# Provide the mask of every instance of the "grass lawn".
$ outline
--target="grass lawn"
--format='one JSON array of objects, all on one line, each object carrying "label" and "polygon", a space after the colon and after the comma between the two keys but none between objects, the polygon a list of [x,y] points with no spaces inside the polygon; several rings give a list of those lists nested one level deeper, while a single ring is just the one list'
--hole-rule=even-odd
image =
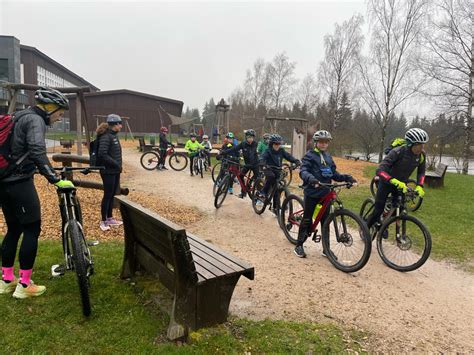
[{"label": "grass lawn", "polygon": [[[474,195],[474,176],[451,173],[445,173],[445,187],[436,189],[425,187],[426,194],[421,208],[413,214],[427,226],[432,236],[433,244],[431,256],[437,259],[444,259],[458,263],[473,272],[474,246],[473,242],[474,232],[471,224],[474,220],[474,210],[470,197]],[[340,195],[346,207],[358,212],[364,199],[370,196],[369,186],[361,186],[348,190],[344,190]],[[365,172],[368,177],[374,176],[375,167],[368,167]]]},{"label": "grass lawn", "polygon": [[349,349],[360,352],[365,334],[356,331],[342,330],[329,324],[295,323],[280,321],[254,321],[232,318],[225,324],[191,333],[189,344],[178,346],[165,340],[166,331],[169,318],[151,300],[151,289],[158,287],[156,282],[141,280],[135,286],[118,278],[122,259],[123,245],[119,243],[103,243],[93,249],[96,263],[96,273],[92,278],[91,300],[93,305],[93,312],[90,319],[84,319],[81,313],[78,290],[74,273],[70,273],[60,278],[51,279],[49,275],[50,265],[60,261],[61,248],[58,242],[45,241],[41,242],[33,279],[47,286],[46,294],[35,299],[17,300],[8,295],[1,295],[0,312],[4,325],[0,342],[2,353],[20,352],[25,353],[80,353],[198,353],[204,354],[223,353],[243,353],[247,351],[252,353],[323,352],[341,352]]}]

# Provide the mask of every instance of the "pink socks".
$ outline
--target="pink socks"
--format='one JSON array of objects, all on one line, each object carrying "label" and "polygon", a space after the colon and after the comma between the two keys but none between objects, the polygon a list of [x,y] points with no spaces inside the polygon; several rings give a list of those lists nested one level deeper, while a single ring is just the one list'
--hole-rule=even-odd
[{"label": "pink socks", "polygon": [[2,279],[5,281],[13,281],[14,279],[14,267],[2,267]]},{"label": "pink socks", "polygon": [[21,270],[20,268],[20,283],[22,283],[24,285],[30,285],[31,281],[32,269],[26,270]]}]

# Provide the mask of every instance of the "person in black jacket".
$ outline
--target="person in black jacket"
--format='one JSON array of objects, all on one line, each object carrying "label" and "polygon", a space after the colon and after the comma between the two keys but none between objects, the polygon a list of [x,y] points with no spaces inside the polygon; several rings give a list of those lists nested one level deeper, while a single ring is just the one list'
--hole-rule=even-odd
[{"label": "person in black jacket", "polygon": [[417,128],[411,128],[406,132],[405,137],[406,144],[392,149],[383,160],[376,171],[376,175],[380,177],[377,193],[375,199],[374,211],[366,223],[370,229],[379,219],[383,212],[388,195],[391,194],[394,200],[399,193],[405,193],[407,190],[406,182],[409,178],[415,169],[417,169],[417,186],[415,190],[421,198],[424,194],[423,186],[425,177],[426,163],[424,152],[424,146],[429,140],[428,134],[424,130]]},{"label": "person in black jacket", "polygon": [[[258,144],[255,140],[256,134],[253,129],[245,130],[245,140],[233,147],[225,150],[226,154],[236,153],[238,154],[241,150],[243,156],[245,165],[242,169],[240,175],[242,179],[246,173],[250,170],[252,170],[253,174],[252,178],[253,180],[257,178],[259,174],[259,161],[258,157],[257,148]],[[239,195],[240,198],[244,198],[246,194],[243,190]]]},{"label": "person in black jacket", "polygon": [[116,226],[124,223],[112,217],[113,203],[114,196],[120,185],[120,174],[122,171],[122,152],[120,143],[117,134],[122,128],[122,120],[120,116],[116,114],[109,114],[107,117],[107,124],[105,127],[102,125],[98,127],[97,132],[98,140],[97,165],[106,167],[101,172],[101,177],[103,181],[104,193],[101,205],[101,215],[102,219],[100,223],[100,230],[105,231],[110,230],[110,226]]},{"label": "person in black jacket", "polygon": [[159,170],[167,170],[165,163],[167,148],[172,145],[167,139],[166,135],[168,132],[168,128],[163,126],[160,130],[159,139],[159,153],[160,157],[159,162],[157,168]]},{"label": "person in black jacket", "polygon": [[[38,296],[45,292],[46,287],[34,284],[31,280],[31,276],[37,253],[38,239],[41,229],[41,217],[40,202],[34,184],[33,176],[36,169],[51,183],[55,184],[59,187],[73,187],[72,182],[62,180],[54,171],[47,156],[45,138],[46,126],[60,120],[65,110],[69,109],[68,99],[61,93],[56,90],[41,88],[35,92],[36,106],[14,113],[15,120],[11,140],[11,162],[16,162],[19,166],[11,174],[0,181],[0,201],[7,226],[7,232],[4,238],[2,248],[2,280],[0,280],[0,294],[13,292],[13,298],[24,298]],[[23,235],[19,253],[20,273],[18,282],[14,276],[14,265],[19,239]]]},{"label": "person in black jacket", "polygon": [[[267,195],[271,187],[275,185],[278,177],[281,172],[282,162],[285,159],[299,166],[301,162],[283,149],[281,149],[282,137],[276,133],[269,136],[269,145],[260,158],[260,164],[266,166],[264,170],[266,180],[264,186],[260,194]],[[273,201],[273,206],[279,206],[280,202],[280,195],[275,193]],[[262,203],[259,199],[258,204]]]},{"label": "person in black jacket", "polygon": [[[314,149],[307,152],[302,160],[302,165],[300,171],[300,176],[304,184],[304,208],[303,219],[301,222],[298,233],[298,241],[294,251],[297,256],[302,258],[307,256],[302,245],[307,239],[312,220],[312,216],[317,204],[331,191],[328,188],[320,186],[317,183],[331,183],[332,180],[356,183],[356,180],[350,175],[344,175],[337,172],[335,164],[330,154],[326,152],[332,137],[329,131],[321,130],[314,133],[313,137]],[[321,226],[329,214],[329,209],[327,209],[320,222]],[[322,254],[325,255],[325,250]]]}]

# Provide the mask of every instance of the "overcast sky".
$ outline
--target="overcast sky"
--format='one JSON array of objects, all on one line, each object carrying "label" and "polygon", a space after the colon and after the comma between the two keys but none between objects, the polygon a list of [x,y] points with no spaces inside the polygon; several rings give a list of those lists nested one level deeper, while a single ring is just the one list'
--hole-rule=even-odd
[{"label": "overcast sky", "polygon": [[65,0],[53,2],[12,0],[0,0],[0,34],[13,35],[23,44],[35,47],[103,90],[126,88],[180,100],[187,106],[201,108],[209,98],[227,98],[234,89],[244,81],[246,71],[259,56],[270,61],[276,53],[286,51],[291,60],[297,62],[296,71],[300,79],[308,72],[316,72],[317,65],[324,55],[323,36],[333,31],[334,23],[344,21],[356,13],[365,14],[365,1],[261,2],[240,2],[216,1],[212,2],[106,1],[71,1]]}]

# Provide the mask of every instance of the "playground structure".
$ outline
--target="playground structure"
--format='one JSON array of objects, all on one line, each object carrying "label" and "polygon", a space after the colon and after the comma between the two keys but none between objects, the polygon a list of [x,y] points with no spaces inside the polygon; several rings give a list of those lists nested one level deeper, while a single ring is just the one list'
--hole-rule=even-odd
[{"label": "playground structure", "polygon": [[[294,118],[271,116],[265,116],[265,122],[269,122],[270,129],[270,133],[278,133],[277,126],[279,122],[288,122],[292,124],[291,133],[291,153],[294,157],[298,159],[302,159],[306,151],[307,142],[308,126],[308,120],[301,118]],[[264,132],[265,127],[264,125],[263,130]]]}]

